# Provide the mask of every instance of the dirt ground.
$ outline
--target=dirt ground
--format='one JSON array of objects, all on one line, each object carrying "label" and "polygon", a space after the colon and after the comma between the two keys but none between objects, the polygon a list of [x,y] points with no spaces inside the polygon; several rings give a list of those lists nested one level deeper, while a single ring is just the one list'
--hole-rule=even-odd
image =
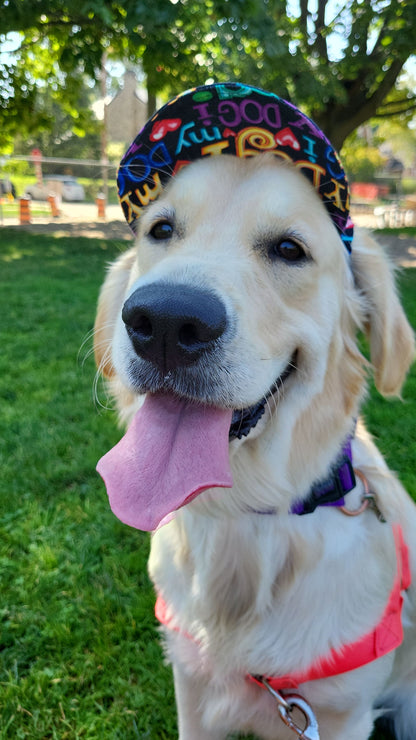
[{"label": "dirt ground", "polygon": [[384,234],[377,237],[378,241],[381,243],[396,265],[403,267],[416,267],[416,237],[408,237],[404,235],[388,235]]},{"label": "dirt ground", "polygon": [[[105,218],[98,218],[96,205],[90,204],[75,204],[63,203],[61,215],[57,218],[33,218],[31,224],[20,226],[17,219],[5,219],[0,222],[0,244],[1,242],[1,225],[23,229],[32,233],[52,233],[58,236],[83,236],[116,240],[131,241],[133,237],[123,217],[121,209],[118,205],[107,206]],[[407,237],[398,233],[397,235],[387,234],[378,236],[379,241],[390,255],[395,264],[404,267],[416,267],[416,237]],[[370,230],[376,229],[376,219],[370,214],[351,213],[356,226]]]}]

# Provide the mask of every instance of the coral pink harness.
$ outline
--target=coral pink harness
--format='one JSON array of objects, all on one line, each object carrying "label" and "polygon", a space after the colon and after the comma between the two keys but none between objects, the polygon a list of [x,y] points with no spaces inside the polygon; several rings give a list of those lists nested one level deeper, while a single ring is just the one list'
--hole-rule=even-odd
[{"label": "coral pink harness", "polygon": [[[305,671],[294,672],[288,675],[269,677],[247,675],[248,680],[264,687],[264,680],[275,691],[297,688],[301,684],[313,680],[326,678],[341,674],[363,666],[385,655],[398,647],[403,639],[402,615],[403,592],[410,587],[411,579],[408,548],[404,540],[403,533],[400,525],[394,524],[393,529],[396,549],[397,571],[389,599],[380,621],[374,629],[355,642],[346,645],[337,650],[333,649],[327,657],[318,659]],[[163,596],[159,595],[156,602],[155,613],[159,623],[171,628],[172,617]]]}]

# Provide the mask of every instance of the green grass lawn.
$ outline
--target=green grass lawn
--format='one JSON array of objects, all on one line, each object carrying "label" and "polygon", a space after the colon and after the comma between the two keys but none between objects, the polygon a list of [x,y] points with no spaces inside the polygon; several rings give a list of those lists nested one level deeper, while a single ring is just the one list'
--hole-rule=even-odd
[{"label": "green grass lawn", "polygon": [[[173,692],[169,667],[164,666],[153,613],[153,594],[146,572],[149,536],[122,525],[110,512],[103,484],[95,472],[96,460],[116,442],[120,435],[102,387],[98,389],[101,406],[93,398],[94,363],[88,352],[96,300],[107,262],[115,257],[126,244],[88,239],[53,238],[5,228],[0,230],[0,299],[1,303],[0,416],[1,493],[0,498],[0,738],[62,739],[66,738],[160,740],[177,737]],[[404,403],[383,401],[372,391],[367,410],[369,425],[393,468],[399,470],[406,486],[415,496],[416,376],[413,371],[404,393]],[[416,270],[401,275],[402,292],[411,321],[416,327]]]},{"label": "green grass lawn", "polygon": [[[19,218],[20,214],[20,205],[17,199],[14,201],[3,201],[0,205],[0,223],[2,218]],[[51,209],[49,203],[36,203],[36,205],[31,204],[31,216],[44,217],[51,216]]]}]

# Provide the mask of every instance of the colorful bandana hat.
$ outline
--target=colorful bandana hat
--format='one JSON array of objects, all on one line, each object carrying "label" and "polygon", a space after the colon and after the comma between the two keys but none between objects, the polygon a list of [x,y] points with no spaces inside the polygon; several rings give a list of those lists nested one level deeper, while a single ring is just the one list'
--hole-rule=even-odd
[{"label": "colorful bandana hat", "polygon": [[134,233],[142,210],[161,193],[164,184],[183,167],[202,157],[229,154],[240,157],[248,157],[269,151],[283,160],[290,160],[307,177],[318,192],[348,252],[350,252],[353,234],[353,224],[349,215],[349,185],[339,158],[329,141],[315,123],[290,103],[272,93],[238,83],[227,83],[197,87],[187,91],[170,101],[151,118],[140,132],[121,161],[117,178],[119,198],[126,220]]}]

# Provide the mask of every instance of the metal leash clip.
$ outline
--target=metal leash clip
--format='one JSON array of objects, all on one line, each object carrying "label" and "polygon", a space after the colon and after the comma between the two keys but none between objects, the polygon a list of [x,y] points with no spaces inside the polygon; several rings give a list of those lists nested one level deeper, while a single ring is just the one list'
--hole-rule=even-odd
[{"label": "metal leash clip", "polygon": [[[286,726],[294,732],[299,740],[320,740],[318,723],[313,711],[304,698],[297,694],[283,695],[272,688],[266,679],[260,678],[261,682],[277,702],[279,714]],[[305,725],[303,729],[293,720],[292,713],[294,709],[298,709],[305,721]]]}]

